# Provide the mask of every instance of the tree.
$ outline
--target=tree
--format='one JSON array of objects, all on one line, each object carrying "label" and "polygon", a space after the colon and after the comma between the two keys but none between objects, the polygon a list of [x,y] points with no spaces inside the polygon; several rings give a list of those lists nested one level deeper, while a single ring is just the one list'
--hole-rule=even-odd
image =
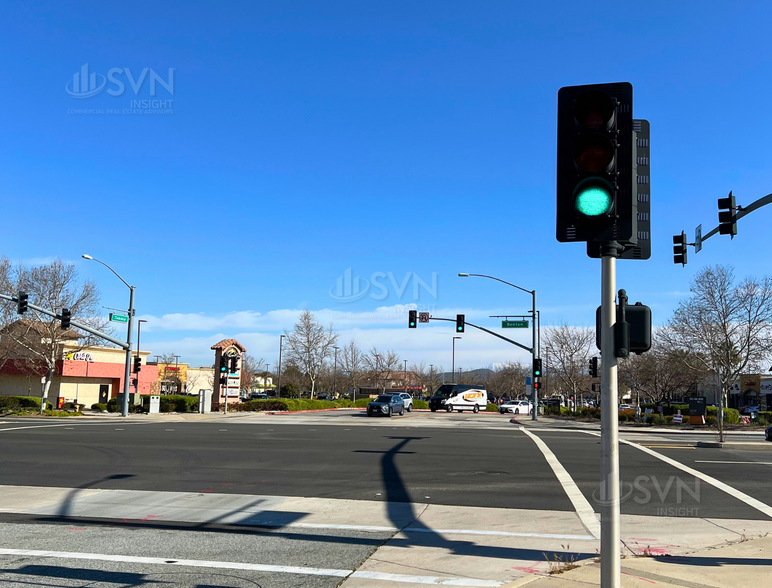
[{"label": "tree", "polygon": [[619,360],[619,378],[621,382],[628,386],[633,394],[643,395],[644,399],[654,402],[671,402],[674,397],[681,396],[689,391],[700,380],[702,373],[688,366],[689,362],[684,356],[684,350],[670,348],[666,343],[663,336],[664,328],[654,330],[651,350],[640,355],[632,355],[625,359]]},{"label": "tree", "polygon": [[392,373],[398,369],[400,360],[399,356],[393,351],[381,352],[374,346],[364,357],[364,361],[368,374],[368,378],[373,386],[381,389],[384,393],[386,384],[392,377]]},{"label": "tree", "polygon": [[668,344],[671,348],[684,350],[683,364],[695,369],[709,370],[716,375],[720,389],[718,422],[720,439],[723,440],[723,411],[728,390],[748,365],[763,361],[772,347],[772,333],[769,326],[772,321],[772,279],[765,277],[760,280],[749,276],[735,286],[734,271],[731,266],[707,266],[695,276],[690,286],[691,296],[680,302],[664,333]]},{"label": "tree", "polygon": [[525,395],[526,391],[525,384],[525,378],[530,376],[531,371],[530,367],[520,363],[508,363],[497,368],[489,378],[486,384],[489,397],[493,400],[497,400],[505,396],[512,398]]},{"label": "tree", "polygon": [[325,329],[315,318],[312,312],[307,310],[302,312],[292,332],[285,332],[288,350],[288,359],[298,367],[310,383],[311,398],[314,398],[316,380],[323,368],[325,361],[330,357],[332,348],[336,343],[338,336],[333,330],[332,325]]},{"label": "tree", "polygon": [[159,354],[157,363],[159,367],[159,380],[161,384],[161,393],[166,394],[177,393],[182,391],[182,380],[180,377],[178,368],[177,357],[174,353]]},{"label": "tree", "polygon": [[360,386],[364,375],[365,365],[364,355],[353,339],[347,345],[343,347],[340,356],[340,367],[342,376],[348,389],[355,392]]},{"label": "tree", "polygon": [[566,396],[576,396],[581,392],[588,392],[590,388],[590,380],[588,372],[590,356],[595,344],[595,330],[587,327],[572,327],[565,323],[545,329],[545,350],[550,381],[551,393],[557,392]]},{"label": "tree", "polygon": [[[0,285],[3,291],[13,293],[24,291],[29,294],[29,302],[52,312],[59,312],[64,308],[70,309],[72,318],[92,328],[105,332],[108,327],[108,322],[100,317],[99,296],[95,283],[88,280],[80,286],[75,266],[58,259],[41,266],[27,267],[22,264],[12,267],[6,258],[0,261]],[[23,318],[17,318],[15,304],[4,301],[2,305],[2,356],[12,359],[40,372],[45,378],[42,395],[47,398],[58,361],[63,360],[65,348],[69,351],[77,351],[96,342],[96,337],[80,333],[73,329],[62,330],[60,321],[29,309]],[[41,409],[46,405],[42,402]]]},{"label": "tree", "polygon": [[263,359],[255,359],[252,355],[244,354],[241,365],[240,389],[243,391],[251,392],[260,386],[261,383],[267,383],[267,375],[266,366]]}]

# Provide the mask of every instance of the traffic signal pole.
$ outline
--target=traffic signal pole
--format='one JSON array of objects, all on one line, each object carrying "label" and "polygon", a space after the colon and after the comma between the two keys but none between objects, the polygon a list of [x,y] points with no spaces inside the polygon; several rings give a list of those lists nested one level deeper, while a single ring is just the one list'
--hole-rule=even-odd
[{"label": "traffic signal pole", "polygon": [[123,392],[122,413],[124,417],[128,416],[129,404],[129,392],[132,357],[132,343],[133,333],[134,311],[134,301],[135,287],[129,285],[130,291],[130,297],[128,313],[128,321],[126,347],[126,355]]},{"label": "traffic signal pole", "polygon": [[[532,366],[536,365],[537,353],[537,331],[536,296],[536,291],[535,288],[532,292],[532,340]],[[532,401],[532,420],[534,421],[538,420],[538,387],[536,386],[535,379],[532,373]]]},{"label": "traffic signal pole", "polygon": [[618,436],[617,361],[615,355],[615,346],[614,327],[616,320],[616,304],[615,300],[616,280],[616,258],[622,248],[616,241],[603,245],[601,257],[601,383],[601,483],[600,487],[601,535],[600,551],[601,555],[601,588],[620,588],[621,582],[619,458],[618,445]]}]

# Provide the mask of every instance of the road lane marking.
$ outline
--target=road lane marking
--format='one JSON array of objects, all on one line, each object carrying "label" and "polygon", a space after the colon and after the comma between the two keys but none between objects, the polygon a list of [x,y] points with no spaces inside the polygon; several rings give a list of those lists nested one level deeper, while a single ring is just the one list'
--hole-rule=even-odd
[{"label": "road lane marking", "polygon": [[413,527],[409,526],[401,529],[397,527],[324,524],[302,523],[292,523],[285,525],[281,525],[282,528],[287,527],[313,529],[346,530],[372,532],[411,532],[441,534],[497,536],[575,540],[583,540],[596,541],[596,538],[590,535],[574,535],[508,532],[502,531],[475,530],[461,529],[437,529],[422,527]]},{"label": "road lane marking", "polygon": [[743,461],[732,461],[710,460],[695,460],[695,463],[710,463],[725,464],[748,465],[772,465],[772,462]]},{"label": "road lane marking", "polygon": [[[620,438],[619,441],[636,448],[657,458],[721,490],[740,501],[772,518],[772,507],[715,478],[704,473],[689,467],[675,460],[637,443]],[[589,434],[600,437],[600,432],[586,431]]]},{"label": "road lane marking", "polygon": [[[0,428],[0,432],[32,429],[43,428],[66,427],[66,424],[50,424],[48,425],[33,425],[20,427]],[[79,426],[107,426],[114,425],[116,422],[109,422],[105,423],[71,423]],[[152,424],[152,422],[137,422],[133,423],[126,423],[132,425],[145,425]]]},{"label": "road lane marking", "polygon": [[575,512],[588,532],[596,538],[600,537],[599,528],[599,522],[591,505],[568,473],[556,457],[543,440],[521,426],[519,429],[532,439],[544,456],[574,507]]},{"label": "road lane marking", "polygon": [[409,575],[341,569],[333,569],[234,562],[227,562],[154,557],[72,552],[0,548],[0,555],[103,561],[121,563],[132,563],[222,569],[294,574],[318,576],[346,577],[394,582],[440,586],[448,586],[478,588],[497,588],[505,584],[499,581],[468,578],[444,578],[428,576]]}]

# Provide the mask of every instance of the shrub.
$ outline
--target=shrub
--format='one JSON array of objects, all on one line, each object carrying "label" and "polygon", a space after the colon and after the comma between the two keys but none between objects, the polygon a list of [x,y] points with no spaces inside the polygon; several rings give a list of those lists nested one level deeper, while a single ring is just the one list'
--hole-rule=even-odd
[{"label": "shrub", "polygon": [[39,409],[41,404],[41,399],[36,397],[28,396],[0,396],[0,410],[4,409],[15,410],[22,408],[35,408]]},{"label": "shrub", "polygon": [[413,408],[416,409],[425,409],[425,410],[429,408],[428,402],[423,400],[418,400],[414,399],[413,402]]},{"label": "shrub", "polygon": [[113,398],[108,401],[107,406],[107,411],[111,413],[120,412],[120,408],[118,405],[117,398]]},{"label": "shrub", "polygon": [[74,410],[78,412],[82,412],[86,405],[77,403],[69,402],[67,402],[62,404],[62,410],[69,411]]},{"label": "shrub", "polygon": [[107,409],[107,404],[105,403],[94,403],[96,404],[92,404],[91,408],[92,410],[101,411],[106,411]]},{"label": "shrub", "polygon": [[49,410],[44,410],[43,414],[46,416],[64,417],[77,416],[83,416],[83,413],[79,411],[75,412],[64,410]]},{"label": "shrub", "polygon": [[706,416],[705,419],[705,424],[708,426],[713,427],[717,427],[718,422],[717,417],[718,416]]}]

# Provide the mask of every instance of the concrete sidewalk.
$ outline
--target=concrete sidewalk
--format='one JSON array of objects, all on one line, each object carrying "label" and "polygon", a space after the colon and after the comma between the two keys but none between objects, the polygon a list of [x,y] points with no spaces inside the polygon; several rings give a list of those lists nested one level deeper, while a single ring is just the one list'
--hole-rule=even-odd
[{"label": "concrete sidewalk", "polygon": [[[628,557],[622,560],[622,586],[626,588],[655,588],[659,586],[674,586],[686,588],[715,588],[768,586],[772,581],[772,536],[757,536],[751,538],[678,556]],[[512,588],[524,586],[531,588],[583,588],[600,585],[600,564],[594,562],[562,573],[521,579],[505,584],[503,588]]]}]

